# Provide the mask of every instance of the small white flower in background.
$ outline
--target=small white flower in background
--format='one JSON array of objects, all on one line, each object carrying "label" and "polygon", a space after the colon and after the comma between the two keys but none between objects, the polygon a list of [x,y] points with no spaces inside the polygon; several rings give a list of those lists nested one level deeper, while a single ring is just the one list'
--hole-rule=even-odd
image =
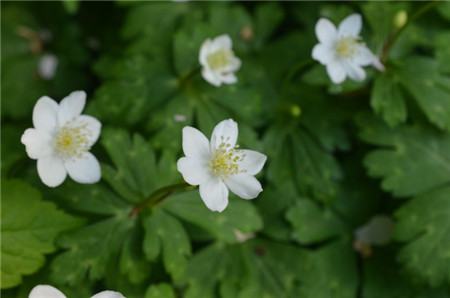
[{"label": "small white flower in background", "polygon": [[394,224],[393,220],[389,217],[384,215],[378,215],[373,217],[372,217],[370,221],[356,230],[354,234],[355,239],[354,244],[355,249],[360,252],[364,256],[370,256],[372,252],[370,247],[374,245],[379,246],[388,244],[392,236],[394,228]]},{"label": "small white flower in background", "polygon": [[[54,287],[47,285],[38,285],[33,288],[30,293],[28,297],[31,298],[66,298],[66,297],[61,291]],[[112,291],[103,291],[91,297],[92,298],[126,298],[121,293]]]},{"label": "small white flower in background", "polygon": [[58,59],[55,55],[51,54],[45,54],[40,58],[38,66],[38,72],[40,76],[44,79],[49,80],[53,78],[56,72],[56,71],[58,64]]},{"label": "small white flower in background", "polygon": [[222,84],[232,84],[238,81],[234,73],[241,67],[241,60],[235,56],[232,50],[232,41],[229,35],[221,35],[213,39],[208,39],[204,41],[201,47],[199,57],[200,64],[202,65],[202,75],[205,80],[215,86],[219,86]]},{"label": "small white flower in background", "polygon": [[40,98],[34,107],[33,114],[33,128],[26,129],[21,138],[21,142],[25,145],[28,156],[32,159],[36,159],[38,173],[43,183],[50,187],[56,187],[64,181],[68,173],[71,178],[80,183],[94,183],[100,180],[101,172],[99,163],[95,156],[88,151],[100,136],[101,124],[96,118],[81,114],[85,104],[87,94],[83,91],[75,91],[66,97],[58,104],[52,99],[46,96]]},{"label": "small white flower in background", "polygon": [[180,114],[175,114],[174,117],[174,121],[177,122],[185,122],[187,119],[186,115]]},{"label": "small white flower in background", "polygon": [[381,71],[385,69],[377,57],[368,49],[359,36],[362,26],[362,17],[358,14],[352,14],[343,20],[337,28],[327,19],[321,18],[317,23],[315,29],[319,43],[313,49],[312,54],[312,58],[327,66],[326,67],[327,72],[332,81],[337,84],[341,83],[345,80],[347,76],[356,81],[361,81],[365,79],[366,75],[362,67],[372,65]]},{"label": "small white flower in background", "polygon": [[251,239],[255,238],[255,233],[246,233],[239,231],[241,230],[235,229],[234,228],[234,232],[233,230],[236,239],[238,243],[243,243]]},{"label": "small white flower in background", "polygon": [[217,124],[213,131],[210,142],[199,130],[188,126],[183,128],[182,144],[185,157],[180,158],[177,163],[177,167],[186,182],[191,185],[199,185],[199,189],[200,195],[203,201],[210,210],[221,212],[227,207],[229,190],[238,196],[244,199],[252,199],[257,197],[262,190],[262,186],[254,176],[261,171],[267,158],[264,154],[250,150],[239,149],[236,144],[238,135],[238,127],[235,121],[228,119]]}]

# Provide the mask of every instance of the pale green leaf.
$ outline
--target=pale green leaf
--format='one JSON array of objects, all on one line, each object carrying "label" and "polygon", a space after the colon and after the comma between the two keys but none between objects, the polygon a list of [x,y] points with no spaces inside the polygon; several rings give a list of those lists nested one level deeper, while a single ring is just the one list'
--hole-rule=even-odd
[{"label": "pale green leaf", "polygon": [[81,223],[79,220],[57,209],[53,203],[42,200],[41,195],[36,189],[25,183],[18,180],[2,180],[2,191],[1,232],[2,236],[1,253],[2,262],[1,267],[1,288],[10,288],[21,283],[23,275],[29,275],[35,272],[45,264],[45,255],[56,251],[54,240],[62,232],[74,228]]}]

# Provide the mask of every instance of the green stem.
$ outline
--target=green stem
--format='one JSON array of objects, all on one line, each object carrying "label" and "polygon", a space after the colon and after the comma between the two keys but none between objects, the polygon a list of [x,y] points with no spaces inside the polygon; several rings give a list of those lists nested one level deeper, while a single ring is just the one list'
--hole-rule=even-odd
[{"label": "green stem", "polygon": [[308,59],[308,60],[301,61],[301,62],[297,64],[293,67],[291,69],[287,74],[284,80],[283,81],[282,89],[297,75],[313,65],[314,65],[314,61],[312,59]]},{"label": "green stem", "polygon": [[381,58],[382,65],[383,64],[385,64],[388,58],[389,53],[392,47],[398,39],[401,34],[408,26],[410,24],[429,10],[439,3],[439,1],[431,1],[420,8],[407,20],[406,24],[398,29],[388,38],[383,47]]},{"label": "green stem", "polygon": [[138,215],[143,209],[152,207],[159,203],[171,195],[176,193],[188,191],[195,189],[196,186],[193,186],[186,183],[178,183],[180,184],[175,184],[160,188],[153,192],[149,197],[138,204],[134,207],[130,213],[130,217],[134,217]]},{"label": "green stem", "polygon": [[200,73],[201,68],[199,67],[198,67],[194,69],[190,71],[190,72],[183,76],[179,79],[179,85],[180,89],[184,88],[184,87],[193,77],[199,73]]}]

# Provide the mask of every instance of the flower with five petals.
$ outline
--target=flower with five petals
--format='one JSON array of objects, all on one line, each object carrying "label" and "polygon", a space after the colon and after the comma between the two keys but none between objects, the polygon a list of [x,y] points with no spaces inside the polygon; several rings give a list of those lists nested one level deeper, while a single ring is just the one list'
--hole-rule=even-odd
[{"label": "flower with five petals", "polygon": [[312,58],[327,66],[326,67],[327,72],[332,81],[337,84],[341,83],[345,80],[347,76],[356,81],[361,81],[365,79],[366,75],[363,66],[373,65],[382,72],[384,68],[377,56],[372,53],[362,41],[359,35],[362,28],[362,19],[360,14],[352,14],[343,20],[337,28],[327,19],[321,18],[317,23],[315,29],[319,43],[313,49],[312,54]]},{"label": "flower with five petals", "polygon": [[101,172],[99,163],[95,156],[88,151],[100,136],[101,124],[96,118],[81,114],[85,104],[87,94],[83,91],[75,91],[66,97],[58,104],[52,99],[46,96],[41,97],[35,105],[32,117],[34,128],[26,129],[21,138],[21,142],[25,145],[29,158],[37,160],[37,168],[39,176],[43,183],[50,187],[55,187],[62,184],[68,174],[74,180],[80,183],[94,183],[100,180]]},{"label": "flower with five petals", "polygon": [[229,190],[238,196],[244,199],[252,199],[257,197],[262,190],[262,186],[254,176],[262,170],[267,158],[264,154],[251,150],[240,149],[237,145],[238,129],[237,123],[231,119],[227,119],[217,124],[213,131],[210,142],[199,130],[188,126],[183,128],[182,145],[185,156],[179,159],[176,166],[186,182],[191,185],[199,185],[199,189],[200,195],[203,201],[210,210],[221,212],[227,207]]}]

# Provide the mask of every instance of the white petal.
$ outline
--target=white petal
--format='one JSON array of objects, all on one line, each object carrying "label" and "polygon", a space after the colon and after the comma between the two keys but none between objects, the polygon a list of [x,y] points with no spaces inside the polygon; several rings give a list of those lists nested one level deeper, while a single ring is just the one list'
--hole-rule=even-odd
[{"label": "white petal", "polygon": [[224,49],[231,49],[232,47],[232,41],[229,35],[225,34],[219,36],[214,39],[214,43],[217,48]]},{"label": "white petal", "polygon": [[99,163],[95,156],[91,152],[86,152],[81,156],[76,158],[72,158],[64,162],[65,167],[70,177],[75,181],[79,183],[88,184],[96,183],[100,180],[101,176],[101,171]]},{"label": "white petal", "polygon": [[215,211],[221,212],[225,209],[228,204],[228,190],[224,183],[218,178],[208,179],[205,183],[200,184],[199,190],[201,198],[205,204],[210,210]]},{"label": "white petal", "polygon": [[342,83],[345,79],[346,78],[346,74],[345,70],[341,64],[342,63],[337,62],[333,62],[331,63],[326,65],[326,69],[328,74],[332,81],[336,84]]},{"label": "white petal", "polygon": [[80,126],[84,126],[88,133],[87,135],[88,141],[88,146],[91,146],[96,143],[100,135],[101,129],[101,123],[94,117],[87,115],[82,115],[78,117],[71,123],[71,126],[79,127]]},{"label": "white petal", "polygon": [[234,56],[231,59],[230,63],[220,71],[223,73],[230,73],[235,72],[240,69],[241,65],[241,60],[238,58]]},{"label": "white petal", "polygon": [[340,24],[338,30],[339,35],[340,37],[347,36],[351,36],[355,37],[359,36],[360,33],[362,28],[362,20],[361,15],[357,14],[352,14],[344,19]]},{"label": "white petal", "polygon": [[189,126],[185,126],[182,131],[182,146],[185,156],[197,158],[202,160],[209,159],[210,155],[209,142],[205,135],[197,129]]},{"label": "white petal", "polygon": [[121,293],[112,291],[103,291],[91,297],[92,298],[126,298]]},{"label": "white petal", "polygon": [[263,154],[256,151],[250,150],[239,150],[239,152],[243,154],[244,157],[243,160],[239,162],[239,168],[246,171],[245,172],[245,173],[251,175],[255,175],[260,172],[264,165],[267,159],[267,156]]},{"label": "white petal", "polygon": [[50,135],[46,132],[35,129],[30,128],[30,129],[25,130],[21,138],[21,142],[25,145],[26,151],[29,157],[33,159],[38,159],[50,155],[53,151],[51,143],[52,139]]},{"label": "white petal", "polygon": [[34,107],[33,112],[33,124],[35,128],[43,131],[52,132],[56,129],[57,125],[57,113],[59,108],[57,103],[52,99],[46,96],[44,96],[39,99]]},{"label": "white petal", "polygon": [[202,76],[206,81],[215,86],[218,87],[222,84],[222,82],[219,76],[213,71],[207,67],[204,67],[202,70]]},{"label": "white petal", "polygon": [[208,167],[208,160],[195,158],[196,157],[183,157],[178,160],[177,165],[177,169],[182,175],[184,180],[191,185],[198,185],[203,183],[211,177]]},{"label": "white petal", "polygon": [[67,122],[72,120],[80,115],[85,105],[86,99],[86,93],[83,91],[74,91],[62,100],[60,103],[58,114],[58,120],[60,125],[64,125]]},{"label": "white petal", "polygon": [[317,44],[313,49],[312,54],[312,58],[318,61],[322,64],[327,64],[331,62],[334,58],[334,52],[331,47],[324,44]]},{"label": "white petal", "polygon": [[223,83],[228,84],[232,84],[237,82],[237,78],[233,73],[229,73],[227,74],[222,76],[221,78]]},{"label": "white petal", "polygon": [[350,78],[356,81],[361,81],[365,79],[366,75],[364,69],[358,65],[353,63],[345,63],[344,66],[345,70]]},{"label": "white petal", "polygon": [[47,285],[38,285],[33,288],[30,293],[28,297],[31,298],[66,298],[66,296],[60,291],[54,287]]},{"label": "white petal", "polygon": [[217,148],[222,142],[228,143],[231,147],[235,147],[237,141],[238,135],[238,126],[235,121],[231,119],[227,119],[222,121],[216,125],[212,133],[211,140],[211,149],[213,150]]},{"label": "white petal", "polygon": [[332,44],[335,40],[337,37],[337,31],[335,25],[332,23],[327,19],[321,18],[316,24],[315,29],[316,35],[318,39],[321,43],[328,44]]},{"label": "white petal", "polygon": [[207,57],[210,53],[211,41],[210,39],[206,39],[202,44],[200,49],[199,56],[199,60],[200,64],[204,66],[207,65]]},{"label": "white petal", "polygon": [[365,46],[361,46],[359,47],[358,48],[356,55],[355,53],[354,61],[359,65],[366,66],[372,64],[376,58],[374,54]]},{"label": "white petal", "polygon": [[66,169],[65,169],[63,161],[59,158],[55,156],[49,156],[42,158],[38,159],[37,164],[37,168],[39,176],[44,184],[50,187],[54,187],[58,186],[63,183],[67,175]]},{"label": "white petal", "polygon": [[381,62],[379,58],[379,57],[374,55],[372,63],[373,67],[375,67],[378,71],[383,72],[385,71],[385,67],[384,66]]},{"label": "white petal", "polygon": [[226,179],[225,182],[226,186],[230,189],[231,192],[244,199],[252,199],[256,198],[259,194],[263,190],[261,185],[257,179],[254,176],[246,174],[236,174],[238,175],[233,175]]}]

